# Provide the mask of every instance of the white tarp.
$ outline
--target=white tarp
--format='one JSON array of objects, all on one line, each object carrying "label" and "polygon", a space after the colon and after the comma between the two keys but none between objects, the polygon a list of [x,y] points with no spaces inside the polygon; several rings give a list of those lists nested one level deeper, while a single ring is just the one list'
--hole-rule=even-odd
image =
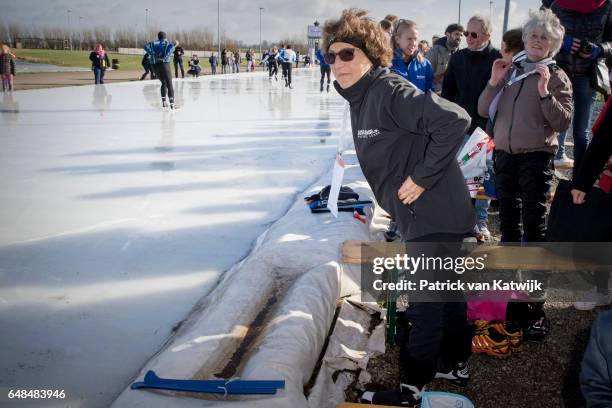
[{"label": "white tarp", "polygon": [[[342,242],[348,239],[369,240],[372,235],[368,224],[363,224],[344,211],[336,220],[329,213],[311,214],[300,195],[286,215],[273,224],[260,238],[251,255],[227,273],[215,291],[202,302],[168,345],[142,369],[136,380],[141,381],[147,370],[154,370],[160,377],[186,379],[209,378],[222,369],[245,336],[246,331],[263,307],[275,309],[239,365],[236,374],[243,379],[284,379],[287,387],[274,397],[232,397],[233,401],[198,401],[199,406],[238,405],[252,407],[309,407],[303,388],[311,376],[330,328],[338,298],[359,291],[359,267],[344,268],[337,263]],[[367,347],[371,337],[363,329],[370,314],[358,309],[359,321],[352,315],[335,327],[336,336],[327,348],[326,361],[311,395],[318,395],[316,406],[328,395],[315,389],[331,387],[336,395],[340,395],[338,384],[349,385],[348,377],[332,385],[325,383],[331,380],[328,371],[344,366],[365,368],[369,354]],[[132,390],[128,387],[114,403],[114,407],[146,407],[189,406],[195,401],[150,391]],[[373,197],[356,162],[354,151],[343,155],[347,163],[344,185],[352,187],[364,199]],[[320,189],[331,181],[329,173],[304,194]],[[268,303],[272,295],[276,297],[278,305]],[[346,327],[349,335],[341,336],[342,327]],[[374,338],[383,339],[378,333]]]}]

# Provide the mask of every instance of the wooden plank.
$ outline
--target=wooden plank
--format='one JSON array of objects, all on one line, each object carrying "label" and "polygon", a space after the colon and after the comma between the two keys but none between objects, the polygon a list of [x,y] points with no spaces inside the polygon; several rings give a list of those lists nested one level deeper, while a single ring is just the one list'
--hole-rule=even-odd
[{"label": "wooden plank", "polygon": [[[596,271],[607,271],[612,270],[612,265],[605,265],[568,256],[563,256],[553,253],[542,247],[482,246],[477,246],[471,255],[475,257],[486,256],[485,266],[490,270],[513,270],[518,269],[526,271],[544,271],[567,272]],[[369,242],[350,240],[344,242],[341,250],[342,262],[346,264],[354,264],[371,263],[375,257],[393,257],[397,254],[405,254],[405,244],[387,243],[379,241]]]}]

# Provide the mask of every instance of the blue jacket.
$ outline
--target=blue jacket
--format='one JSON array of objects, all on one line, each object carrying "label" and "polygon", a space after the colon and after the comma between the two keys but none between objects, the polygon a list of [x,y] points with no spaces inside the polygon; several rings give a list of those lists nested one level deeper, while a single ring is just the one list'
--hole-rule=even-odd
[{"label": "blue jacket", "polygon": [[586,400],[586,404],[587,408],[605,408],[611,406],[612,396],[612,340],[612,311],[606,311],[601,313],[592,325],[589,343],[583,357],[580,376],[580,383],[582,392]]},{"label": "blue jacket", "polygon": [[174,50],[174,44],[166,40],[158,40],[156,41],[147,43],[144,47],[145,52],[149,53],[151,60],[151,64],[169,63]]},{"label": "blue jacket", "polygon": [[323,55],[320,48],[316,51],[315,55],[319,63],[322,68],[326,68],[330,66],[330,65],[325,62]]},{"label": "blue jacket", "polygon": [[392,62],[392,70],[409,81],[422,91],[433,90],[433,69],[431,63],[426,59],[421,63],[416,57],[412,59],[408,67],[405,64],[402,50],[398,48],[394,52],[394,56]]}]

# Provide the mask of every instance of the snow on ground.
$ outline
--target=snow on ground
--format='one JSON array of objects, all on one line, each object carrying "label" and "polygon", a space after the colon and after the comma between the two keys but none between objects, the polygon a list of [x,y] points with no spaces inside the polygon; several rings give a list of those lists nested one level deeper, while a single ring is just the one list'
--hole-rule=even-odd
[{"label": "snow on ground", "polygon": [[[337,94],[319,95],[317,70],[296,70],[293,91],[259,73],[174,81],[180,111],[172,113],[159,110],[159,82],[151,81],[16,92],[0,96],[0,328],[0,404],[8,389],[64,389],[68,398],[57,406],[107,407],[152,355],[160,349],[175,325],[185,318],[194,304],[214,288],[223,272],[247,255],[255,239],[274,221],[283,215],[299,193],[330,168],[336,149],[344,102]],[[30,400],[32,406],[41,406],[41,401]]]}]

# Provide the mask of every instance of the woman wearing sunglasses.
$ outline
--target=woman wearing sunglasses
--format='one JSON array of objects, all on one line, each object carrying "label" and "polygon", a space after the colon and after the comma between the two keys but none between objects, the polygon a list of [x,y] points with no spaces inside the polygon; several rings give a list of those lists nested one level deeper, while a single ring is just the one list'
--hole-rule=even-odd
[{"label": "woman wearing sunglasses", "polygon": [[392,62],[393,71],[399,74],[411,82],[422,91],[433,89],[433,69],[430,61],[425,58],[419,48],[419,35],[418,28],[415,22],[410,20],[399,20],[396,26],[392,39],[392,43],[394,50],[394,54]]},{"label": "woman wearing sunglasses", "polygon": [[[336,79],[334,87],[350,103],[351,121],[354,143],[361,168],[378,202],[398,223],[402,235],[408,242],[451,242],[460,244],[466,234],[470,233],[474,224],[474,217],[469,195],[455,156],[470,122],[468,114],[460,107],[439,97],[432,92],[423,93],[408,81],[384,67],[390,65],[392,53],[387,37],[375,22],[362,10],[344,10],[339,20],[326,21],[322,49]],[[409,338],[402,346],[400,389],[372,393],[367,391],[362,397],[363,402],[410,407],[419,403],[422,388],[435,377],[437,370],[438,357],[442,356],[450,369],[444,371],[447,379],[467,382],[467,368],[464,364],[470,354],[471,334],[467,325],[465,302],[412,302],[405,315],[412,327]],[[455,367],[464,367],[460,374]]]}]

